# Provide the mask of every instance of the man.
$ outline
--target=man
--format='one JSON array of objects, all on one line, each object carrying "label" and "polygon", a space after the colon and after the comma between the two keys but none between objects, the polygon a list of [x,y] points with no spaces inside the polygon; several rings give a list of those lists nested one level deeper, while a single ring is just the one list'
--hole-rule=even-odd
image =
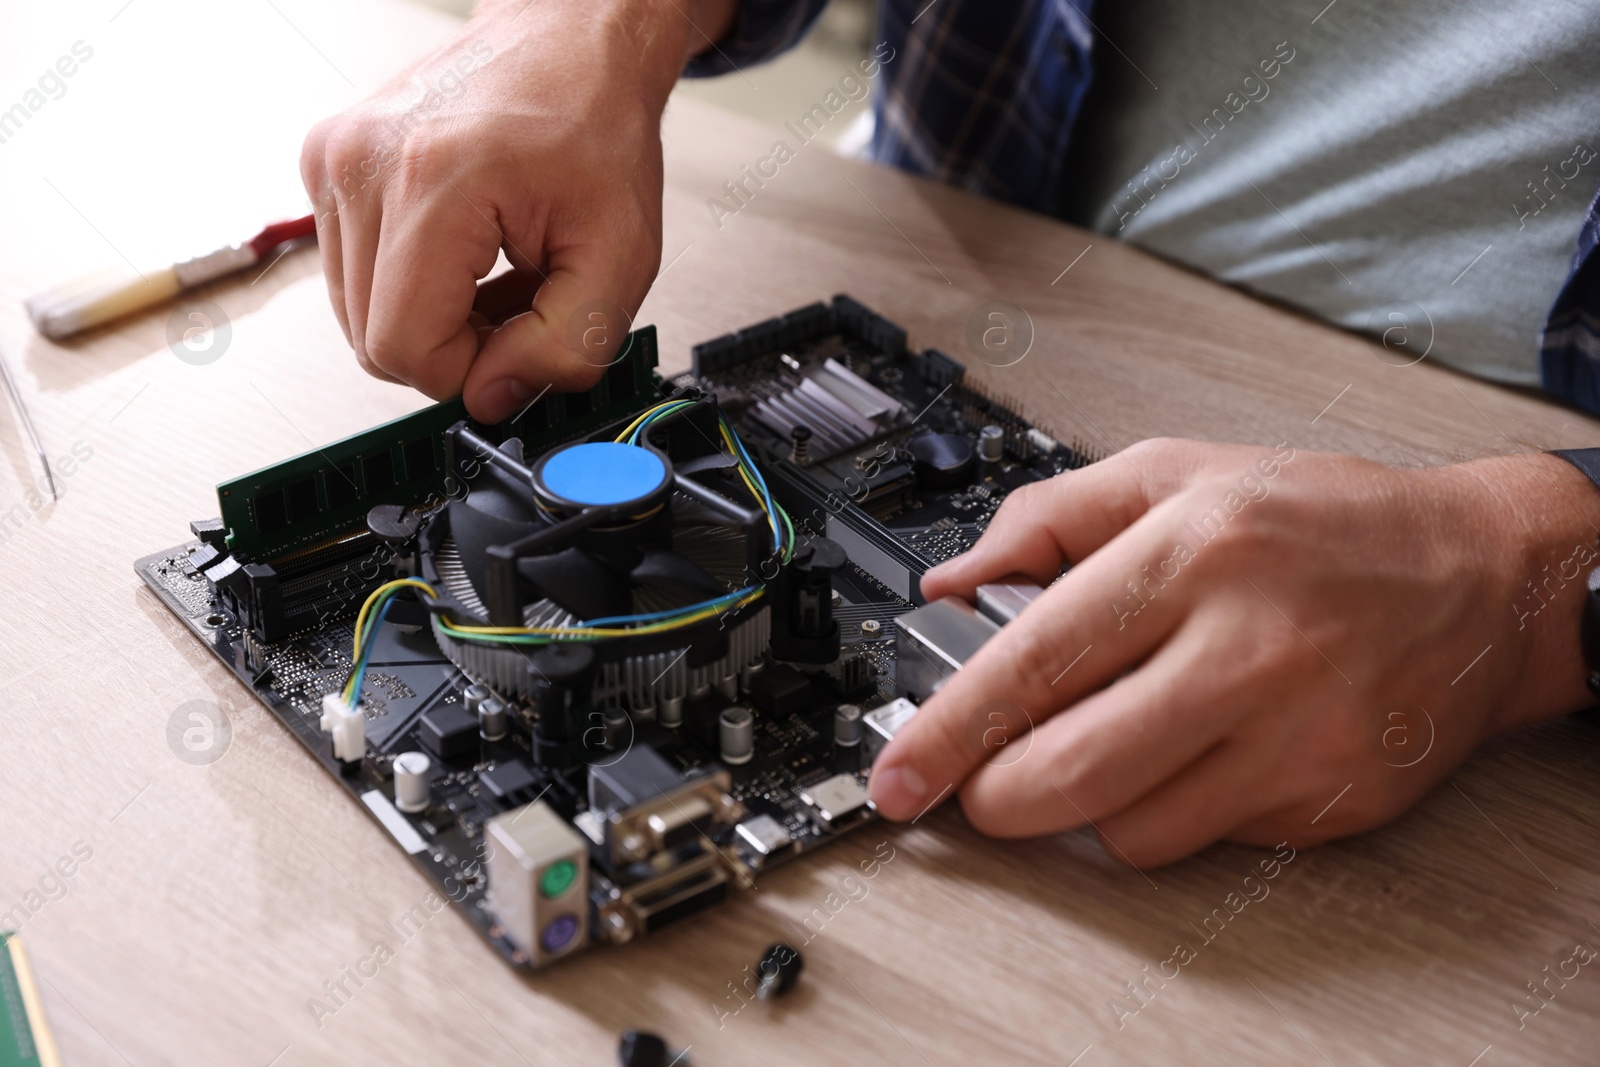
[{"label": "man", "polygon": [[[1010,498],[976,548],[926,576],[924,594],[972,596],[977,585],[1019,573],[1051,588],[924,707],[878,762],[871,791],[884,815],[907,820],[956,792],[973,824],[997,836],[1042,834],[1094,823],[1113,854],[1142,867],[1171,861],[1216,840],[1310,843],[1384,823],[1421,797],[1489,735],[1587,704],[1577,617],[1600,526],[1600,495],[1573,460],[1528,454],[1404,472],[1352,457],[1157,440]],[[1482,0],[1467,14],[1433,0],[1284,11],[1282,4],[1140,0],[1091,14],[1068,0],[887,0],[879,29],[889,47],[876,104],[875,158],[1104,230],[1336,323],[1408,342],[1425,318],[1437,334],[1432,357],[1513,384],[1544,384],[1570,399],[1600,408],[1589,352],[1600,290],[1589,256],[1567,269],[1575,233],[1591,247],[1600,77],[1592,58],[1600,20],[1577,3],[1541,5],[1537,14]],[[794,42],[822,0],[513,0],[486,3],[460,36],[369,100],[315,128],[302,155],[334,306],[363,367],[439,398],[461,393],[476,418],[502,420],[544,387],[585,388],[600,372],[567,335],[566,323],[587,304],[637,309],[660,262],[661,111],[677,76],[733,70]],[[472,311],[477,286],[503,250],[538,298],[498,329]],[[1028,732],[1024,759],[991,761],[967,739],[974,717]],[[1425,756],[1400,769],[1382,746],[1397,729]],[[488,52],[463,89],[457,63]],[[450,85],[418,116],[417,90]]]}]

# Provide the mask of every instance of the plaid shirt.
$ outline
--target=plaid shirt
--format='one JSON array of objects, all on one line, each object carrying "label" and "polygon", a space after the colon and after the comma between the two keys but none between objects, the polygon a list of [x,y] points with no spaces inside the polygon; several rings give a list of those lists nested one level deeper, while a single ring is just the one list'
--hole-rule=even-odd
[{"label": "plaid shirt", "polygon": [[1579,235],[1568,278],[1557,297],[1541,338],[1540,362],[1542,382],[1546,390],[1592,412],[1600,412],[1600,253],[1600,193],[1590,205]]},{"label": "plaid shirt", "polygon": [[[1091,0],[880,0],[878,37],[890,47],[874,102],[875,126],[870,155],[874,160],[1048,214],[1058,213],[1063,171],[1076,118],[1093,75]],[[1558,294],[1540,339],[1541,379],[1548,393],[1600,414],[1600,194],[1596,195],[1580,233],[1567,280]],[[722,75],[770,57],[798,42],[824,7],[827,0],[744,0],[733,34],[689,64],[690,76]]]}]

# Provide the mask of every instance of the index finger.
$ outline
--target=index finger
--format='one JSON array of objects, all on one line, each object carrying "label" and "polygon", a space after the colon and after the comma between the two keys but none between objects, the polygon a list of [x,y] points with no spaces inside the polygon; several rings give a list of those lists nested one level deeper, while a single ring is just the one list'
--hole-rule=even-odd
[{"label": "index finger", "polygon": [[464,197],[442,197],[409,211],[385,212],[372,279],[365,347],[372,364],[437,400],[459,394],[478,349],[478,335],[470,319],[479,280],[493,268],[500,250],[499,234]]},{"label": "index finger", "polygon": [[964,780],[994,753],[985,743],[985,724],[1000,720],[1013,737],[1107,684],[1144,659],[1172,633],[1187,607],[1177,589],[1158,595],[1165,584],[1151,569],[1172,546],[1164,508],[1157,508],[1045,590],[1019,617],[994,636],[926,702],[880,756],[872,771],[871,795],[880,812],[891,819],[911,819]]},{"label": "index finger", "polygon": [[544,276],[530,307],[509,319],[489,336],[465,383],[464,393],[469,409],[481,418],[504,418],[545,385],[563,392],[589,389],[624,351],[632,320],[653,278],[656,258],[639,252],[640,238],[619,230],[584,234],[587,239],[550,251]]}]

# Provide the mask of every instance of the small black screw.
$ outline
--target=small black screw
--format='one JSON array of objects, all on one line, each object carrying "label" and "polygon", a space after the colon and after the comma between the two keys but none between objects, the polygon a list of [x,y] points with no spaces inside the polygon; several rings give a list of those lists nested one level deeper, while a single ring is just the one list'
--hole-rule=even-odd
[{"label": "small black screw", "polygon": [[783,995],[793,987],[804,967],[804,960],[798,951],[788,944],[780,942],[770,946],[757,966],[759,981],[757,997],[761,999]]},{"label": "small black screw", "polygon": [[663,1038],[651,1032],[628,1030],[623,1033],[619,1045],[618,1056],[621,1067],[666,1067],[689,1063],[681,1052],[674,1061],[670,1056],[670,1051]]},{"label": "small black screw", "polygon": [[797,425],[791,430],[792,450],[790,458],[792,462],[803,464],[809,461],[809,442],[813,434],[811,429],[804,425]]}]

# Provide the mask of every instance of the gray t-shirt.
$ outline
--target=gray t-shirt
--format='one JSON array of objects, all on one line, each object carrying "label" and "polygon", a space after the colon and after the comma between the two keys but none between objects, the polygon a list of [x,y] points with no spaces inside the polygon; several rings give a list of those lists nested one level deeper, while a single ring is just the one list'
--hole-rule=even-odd
[{"label": "gray t-shirt", "polygon": [[1414,356],[1431,339],[1430,357],[1500,382],[1538,384],[1536,338],[1566,273],[1579,227],[1600,178],[1600,5],[1592,0],[1350,0],[1131,0],[1099,5],[1094,17],[1108,46],[1098,52],[1097,82],[1083,112],[1064,216],[1345,327],[1407,342]]}]

